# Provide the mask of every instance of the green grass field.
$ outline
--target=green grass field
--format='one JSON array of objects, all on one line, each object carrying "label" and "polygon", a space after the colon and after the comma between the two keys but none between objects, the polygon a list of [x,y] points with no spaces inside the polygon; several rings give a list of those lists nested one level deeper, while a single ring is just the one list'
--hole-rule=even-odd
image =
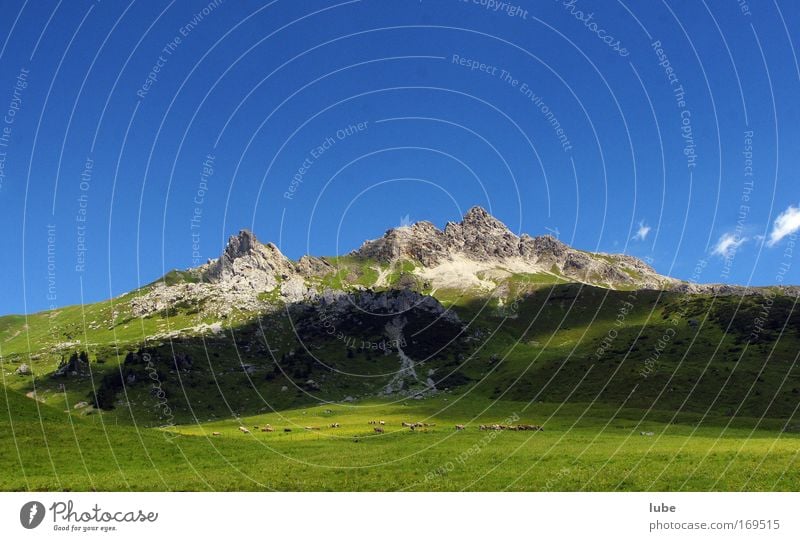
[{"label": "green grass field", "polygon": [[[4,437],[0,444],[4,465],[0,483],[1,490],[216,490],[411,491],[512,490],[516,491],[705,490],[796,490],[800,483],[800,436],[778,433],[773,423],[741,419],[726,429],[724,419],[709,419],[699,424],[698,416],[684,415],[670,423],[663,420],[668,414],[624,409],[616,411],[579,404],[561,405],[479,401],[466,398],[450,403],[437,399],[400,403],[373,402],[341,406],[320,406],[225,421],[171,427],[165,430],[116,424],[102,414],[77,418],[11,393],[3,396],[3,410],[14,410],[14,422],[0,421]],[[518,417],[520,422],[543,423],[543,432],[480,431],[478,425]],[[416,433],[400,426],[403,421],[420,421],[437,425]],[[369,420],[385,420],[385,433],[376,434]],[[269,423],[276,430],[267,434],[254,428]],[[454,431],[454,423],[467,422],[465,431]],[[240,433],[238,426],[249,427],[251,434]],[[341,428],[327,428],[337,422]]]}]

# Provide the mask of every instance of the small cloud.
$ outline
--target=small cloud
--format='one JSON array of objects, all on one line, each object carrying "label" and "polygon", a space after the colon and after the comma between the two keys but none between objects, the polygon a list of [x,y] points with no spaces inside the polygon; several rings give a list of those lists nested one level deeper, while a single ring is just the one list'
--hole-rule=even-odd
[{"label": "small cloud", "polygon": [[721,236],[712,250],[712,255],[716,255],[726,259],[729,259],[733,257],[740,246],[745,243],[748,239],[747,237],[740,237],[732,233],[726,233]]},{"label": "small cloud", "polygon": [[650,226],[646,225],[644,221],[640,221],[638,229],[634,236],[631,239],[636,240],[644,241],[648,235],[651,230]]},{"label": "small cloud", "polygon": [[791,205],[775,219],[772,230],[767,241],[767,246],[772,247],[784,238],[797,232],[800,230],[800,207],[796,207]]}]

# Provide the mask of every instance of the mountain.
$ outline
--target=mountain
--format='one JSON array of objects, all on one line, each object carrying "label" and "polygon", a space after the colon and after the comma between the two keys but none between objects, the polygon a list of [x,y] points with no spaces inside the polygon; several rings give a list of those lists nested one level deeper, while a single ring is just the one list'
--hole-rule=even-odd
[{"label": "mountain", "polygon": [[388,230],[382,238],[368,241],[347,256],[339,258],[323,258],[305,256],[296,262],[288,260],[273,243],[263,244],[247,229],[231,237],[221,256],[200,267],[181,272],[182,281],[163,280],[134,301],[134,315],[141,316],[155,313],[177,303],[202,303],[206,309],[221,314],[236,310],[255,311],[268,309],[281,302],[315,301],[325,289],[348,291],[368,288],[383,289],[399,286],[432,292],[453,289],[489,294],[511,277],[529,275],[539,282],[576,282],[614,289],[669,289],[681,286],[681,282],[658,274],[647,264],[631,256],[594,253],[576,250],[550,236],[531,237],[527,235],[517,236],[502,223],[479,206],[468,211],[460,223],[449,222],[442,231],[428,221]]},{"label": "mountain", "polygon": [[676,410],[791,419],[800,395],[800,370],[794,361],[800,346],[800,312],[795,309],[799,289],[791,287],[752,288],[693,284],[666,277],[635,257],[577,250],[552,237],[517,235],[480,207],[474,207],[459,221],[440,229],[427,221],[397,228],[343,256],[288,258],[272,243],[263,244],[247,229],[230,238],[220,257],[196,268],[172,271],[155,282],[117,298],[94,304],[0,319],[0,341],[10,389],[54,406],[67,403],[89,404],[74,415],[103,409],[126,421],[165,423],[165,412],[155,397],[168,396],[170,419],[190,423],[200,413],[210,419],[323,402],[349,402],[380,397],[421,400],[464,393],[492,400],[594,403],[666,411]]}]

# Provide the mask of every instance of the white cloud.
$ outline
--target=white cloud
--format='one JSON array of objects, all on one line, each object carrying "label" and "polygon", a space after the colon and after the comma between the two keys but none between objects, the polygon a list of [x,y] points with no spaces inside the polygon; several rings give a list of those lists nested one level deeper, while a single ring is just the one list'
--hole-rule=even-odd
[{"label": "white cloud", "polygon": [[732,258],[734,256],[737,249],[749,239],[746,237],[739,237],[732,233],[726,233],[721,236],[712,250],[712,255],[716,255],[726,259]]},{"label": "white cloud", "polygon": [[772,230],[767,241],[767,245],[771,247],[778,243],[784,238],[797,232],[800,228],[800,207],[790,206],[778,216],[774,222]]},{"label": "white cloud", "polygon": [[636,240],[644,241],[648,235],[651,230],[650,226],[646,225],[644,221],[640,221],[638,229],[634,236],[631,239]]}]

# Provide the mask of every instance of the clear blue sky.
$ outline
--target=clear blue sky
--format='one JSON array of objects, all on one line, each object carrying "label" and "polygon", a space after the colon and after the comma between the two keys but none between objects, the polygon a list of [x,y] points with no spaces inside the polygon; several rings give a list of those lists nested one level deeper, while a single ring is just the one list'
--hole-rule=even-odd
[{"label": "clear blue sky", "polygon": [[251,227],[262,241],[275,241],[288,256],[344,253],[408,219],[445,224],[475,204],[487,207],[514,230],[535,235],[555,231],[575,247],[649,257],[658,271],[685,279],[746,284],[800,283],[800,261],[792,261],[792,234],[800,225],[798,169],[800,158],[800,72],[795,48],[800,46],[800,3],[788,1],[743,4],[731,1],[681,2],[530,1],[506,4],[481,0],[207,2],[17,1],[3,0],[0,39],[0,226],[3,232],[0,313],[17,313],[109,298],[150,282],[171,268],[184,268],[218,255],[228,235]]}]

